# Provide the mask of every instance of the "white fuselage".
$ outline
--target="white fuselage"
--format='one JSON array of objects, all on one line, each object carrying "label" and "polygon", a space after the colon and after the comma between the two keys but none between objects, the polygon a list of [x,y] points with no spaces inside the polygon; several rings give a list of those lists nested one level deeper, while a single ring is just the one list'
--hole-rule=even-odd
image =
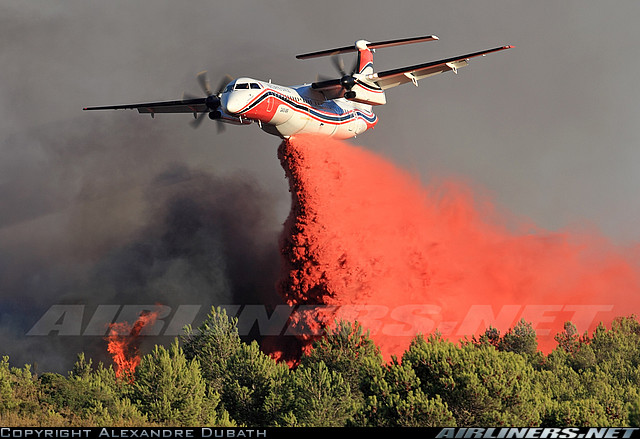
[{"label": "white fuselage", "polygon": [[287,87],[248,78],[240,78],[228,84],[221,96],[222,121],[245,124],[254,121],[260,124],[261,128],[266,132],[286,138],[300,133],[316,133],[343,139],[353,137],[373,127],[377,122],[377,116],[373,113],[371,105],[353,102],[343,98],[328,99],[309,85]]}]

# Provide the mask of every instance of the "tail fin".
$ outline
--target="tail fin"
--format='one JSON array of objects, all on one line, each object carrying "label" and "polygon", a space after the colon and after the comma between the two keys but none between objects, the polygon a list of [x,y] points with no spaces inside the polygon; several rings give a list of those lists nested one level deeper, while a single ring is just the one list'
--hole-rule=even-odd
[{"label": "tail fin", "polygon": [[363,75],[371,74],[374,72],[373,65],[373,53],[371,49],[367,46],[370,42],[363,40],[359,40],[354,44],[358,51],[358,58],[356,72],[353,73],[365,74]]},{"label": "tail fin", "polygon": [[[344,97],[349,100],[368,105],[382,105],[386,103],[386,98],[384,94],[384,90],[366,76],[374,74],[373,57],[373,50],[379,48],[390,47],[435,40],[439,39],[434,35],[415,37],[375,42],[371,42],[364,40],[358,40],[354,45],[297,55],[296,59],[306,59],[329,56],[333,56],[338,54],[358,52],[357,63],[352,73],[344,72],[343,66],[339,66],[343,78],[322,81],[313,83],[312,87],[317,90],[331,90],[331,97],[338,93],[337,97]],[[343,82],[345,76],[348,83],[355,83],[346,87]]]}]

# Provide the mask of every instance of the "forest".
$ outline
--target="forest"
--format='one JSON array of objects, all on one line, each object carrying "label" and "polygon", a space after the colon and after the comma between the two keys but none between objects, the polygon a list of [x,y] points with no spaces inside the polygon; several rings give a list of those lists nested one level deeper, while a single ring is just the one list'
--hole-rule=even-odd
[{"label": "forest", "polygon": [[305,354],[294,368],[263,353],[257,342],[244,342],[238,334],[237,321],[220,308],[213,308],[199,328],[187,327],[184,335],[167,347],[157,344],[140,362],[130,376],[117,376],[113,366],[96,365],[81,352],[67,376],[55,373],[34,374],[31,366],[13,367],[6,355],[0,362],[0,426],[111,426],[115,427],[180,426],[382,426],[386,427],[507,426],[640,426],[640,324],[636,316],[619,317],[608,327],[601,324],[591,333],[579,334],[569,321],[555,337],[558,346],[546,356],[539,350],[533,326],[523,320],[503,334],[491,326],[481,335],[454,343],[437,334],[417,335],[402,356],[385,363],[376,346],[357,322],[339,322]]}]

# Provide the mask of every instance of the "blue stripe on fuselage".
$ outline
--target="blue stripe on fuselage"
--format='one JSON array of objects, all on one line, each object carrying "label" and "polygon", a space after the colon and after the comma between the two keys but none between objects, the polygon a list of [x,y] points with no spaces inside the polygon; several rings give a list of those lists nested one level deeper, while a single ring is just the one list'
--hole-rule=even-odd
[{"label": "blue stripe on fuselage", "polygon": [[[285,95],[269,90],[263,94],[251,104],[242,111],[241,114],[251,110],[261,103],[265,99],[271,96],[278,99],[300,111],[307,113],[328,122],[338,123],[342,123],[359,116],[372,123],[378,118],[375,114],[369,115],[357,109],[352,112],[350,111],[346,111],[338,105],[333,103],[333,110],[342,111],[341,114],[335,113],[335,115],[328,114],[317,111],[314,107],[303,105]],[[328,103],[332,101],[324,101]]]}]

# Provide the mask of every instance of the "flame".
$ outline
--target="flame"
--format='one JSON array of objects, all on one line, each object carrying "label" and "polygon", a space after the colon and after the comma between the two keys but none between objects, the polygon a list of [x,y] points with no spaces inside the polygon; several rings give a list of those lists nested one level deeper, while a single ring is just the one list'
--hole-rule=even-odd
[{"label": "flame", "polygon": [[154,324],[158,316],[159,311],[142,312],[132,326],[127,322],[116,322],[109,325],[108,333],[106,340],[108,343],[107,350],[112,356],[115,367],[116,378],[133,382],[134,373],[141,360],[139,353],[140,333],[145,326]]},{"label": "flame", "polygon": [[425,185],[374,153],[333,139],[306,136],[293,138],[282,143],[278,153],[290,185],[292,205],[280,242],[283,264],[278,290],[290,305],[332,305],[314,313],[298,314],[291,321],[291,327],[304,326],[313,330],[298,334],[302,343],[307,345],[316,338],[319,331],[337,318],[358,319],[381,349],[385,358],[404,353],[415,334],[438,330],[453,341],[481,333],[490,325],[504,332],[522,318],[534,324],[541,349],[548,351],[555,346],[554,335],[561,331],[565,321],[573,320],[580,331],[591,330],[601,321],[609,322],[617,315],[640,311],[640,269],[630,250],[614,246],[597,232],[573,231],[549,232],[536,227],[529,221],[498,213],[490,200],[481,199],[466,184],[451,180]]}]

